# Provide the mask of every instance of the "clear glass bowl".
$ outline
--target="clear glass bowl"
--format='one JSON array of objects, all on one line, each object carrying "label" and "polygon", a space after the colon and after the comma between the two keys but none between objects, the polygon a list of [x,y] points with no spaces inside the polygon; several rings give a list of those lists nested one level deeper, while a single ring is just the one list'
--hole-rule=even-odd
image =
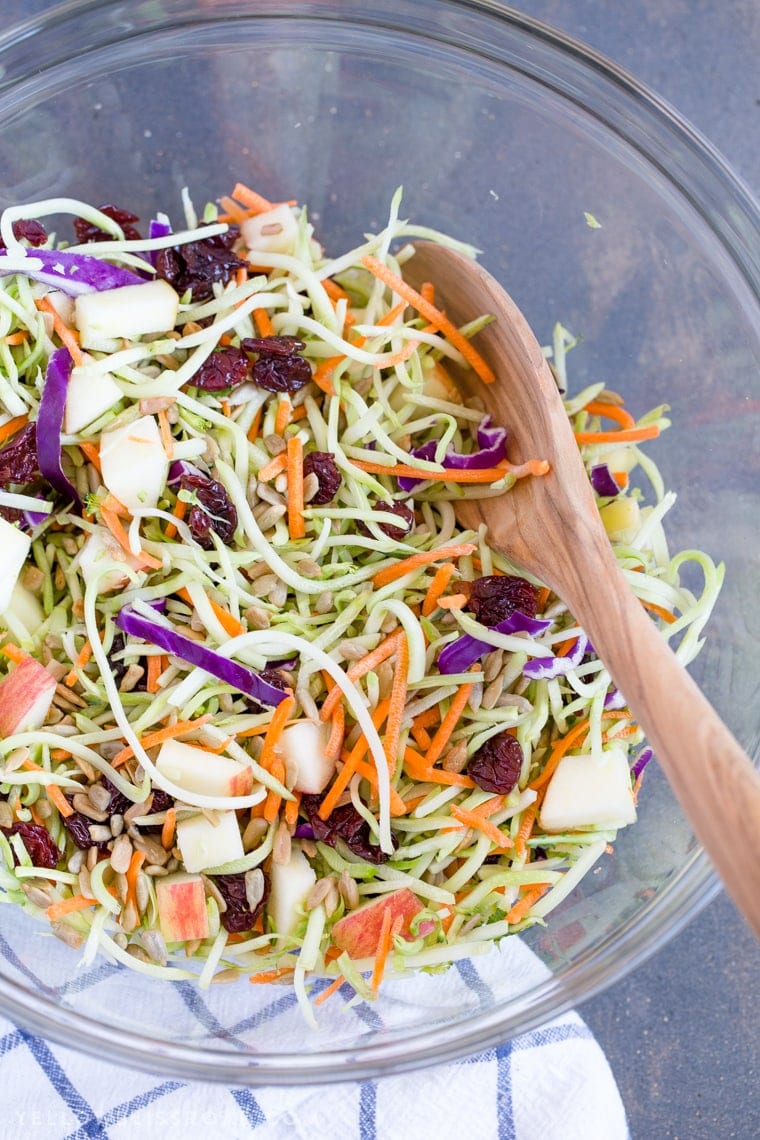
[{"label": "clear glass bowl", "polygon": [[[727,562],[727,582],[694,675],[746,747],[758,752],[760,636],[758,426],[760,422],[760,234],[757,207],[713,150],[669,109],[599,56],[496,2],[365,0],[72,2],[0,37],[0,144],[3,156],[2,205],[56,195],[117,202],[147,217],[158,208],[177,216],[184,185],[199,206],[242,179],[270,196],[307,202],[326,247],[337,252],[383,222],[393,189],[404,184],[404,213],[480,245],[485,265],[506,284],[544,341],[557,318],[585,339],[571,357],[574,387],[602,379],[641,410],[667,400],[675,423],[656,452],[667,482],[680,493],[670,524],[673,549],[698,546]],[[320,1012],[321,1031],[308,1031],[296,1011],[271,1020],[291,1000],[288,989],[240,984],[215,987],[202,1001],[182,984],[158,984],[105,963],[78,971],[77,956],[9,907],[0,907],[0,1007],[20,1024],[57,1040],[158,1072],[243,1084],[327,1081],[384,1073],[470,1054],[542,1022],[621,978],[696,915],[718,886],[664,779],[655,768],[645,782],[638,825],[622,833],[613,856],[540,928],[522,939],[546,965],[543,980],[524,968],[517,944],[495,952],[490,988],[476,992],[450,975],[390,986],[374,1007],[347,1014],[327,1003]],[[596,216],[602,229],[589,228],[583,212]]]}]

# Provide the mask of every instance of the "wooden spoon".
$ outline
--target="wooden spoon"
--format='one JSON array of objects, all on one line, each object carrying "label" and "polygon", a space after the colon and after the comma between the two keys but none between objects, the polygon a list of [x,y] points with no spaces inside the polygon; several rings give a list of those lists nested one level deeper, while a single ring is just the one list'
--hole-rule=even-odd
[{"label": "wooden spoon", "polygon": [[457,326],[487,312],[497,318],[477,335],[477,347],[498,375],[491,386],[460,373],[456,379],[483,400],[495,423],[509,427],[510,461],[518,463],[530,458],[547,459],[552,467],[548,476],[522,478],[502,497],[463,501],[455,507],[460,525],[473,529],[486,522],[493,547],[557,592],[585,631],[645,733],[685,813],[750,927],[760,938],[760,774],[673,653],[621,573],[603,524],[556,383],[527,320],[499,284],[479,264],[442,246],[420,241],[405,268],[405,278],[418,287],[427,279],[435,283],[437,301]]}]

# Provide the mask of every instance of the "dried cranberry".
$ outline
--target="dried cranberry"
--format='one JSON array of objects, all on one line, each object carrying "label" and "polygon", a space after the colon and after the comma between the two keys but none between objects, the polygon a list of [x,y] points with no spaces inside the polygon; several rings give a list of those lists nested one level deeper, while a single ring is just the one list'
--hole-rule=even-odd
[{"label": "dried cranberry", "polygon": [[254,910],[250,909],[246,894],[245,873],[213,876],[213,880],[221,893],[227,905],[226,911],[220,915],[221,924],[229,933],[240,933],[248,931],[252,928],[257,917],[265,905],[269,892],[269,880],[264,874],[264,888],[262,897]]},{"label": "dried cranberry", "polygon": [[312,451],[305,455],[303,465],[304,478],[311,474],[317,475],[318,483],[317,490],[310,500],[310,505],[323,505],[331,501],[337,493],[342,481],[341,475],[332,455],[328,453],[319,451]]},{"label": "dried cranberry", "polygon": [[[46,243],[48,237],[47,232],[42,224],[36,220],[32,219],[21,219],[13,223],[12,230],[15,238],[20,241],[26,240],[29,245],[34,247],[38,247]],[[4,241],[0,237],[0,249],[6,249]]]},{"label": "dried cranberry", "polygon": [[466,607],[481,624],[491,627],[496,625],[508,618],[513,612],[518,611],[532,618],[536,616],[538,600],[538,589],[523,578],[509,575],[489,575],[478,578],[470,584],[468,601]]},{"label": "dried cranberry", "polygon": [[325,821],[317,814],[324,795],[303,795],[301,801],[301,805],[313,830],[315,839],[335,848],[338,838],[343,840],[352,852],[371,864],[380,864],[386,862],[389,857],[379,846],[371,842],[369,825],[350,803],[335,808]]},{"label": "dried cranberry", "polygon": [[191,385],[206,391],[216,391],[235,387],[245,382],[248,378],[249,361],[245,353],[241,349],[230,346],[214,352],[206,359],[189,381]]},{"label": "dried cranberry", "polygon": [[[34,866],[54,869],[62,857],[61,853],[47,830],[44,826],[33,823],[17,822],[6,828],[1,829],[4,835],[9,837],[15,834],[20,835],[25,848]],[[14,851],[14,865],[18,861]]]},{"label": "dried cranberry", "polygon": [[213,283],[220,282],[226,285],[238,268],[247,268],[248,262],[238,257],[231,248],[239,235],[239,227],[229,226],[226,233],[157,251],[155,267],[157,275],[172,285],[180,295],[189,290],[193,299],[197,301],[208,299],[213,295]]},{"label": "dried cranberry", "polygon": [[521,745],[512,735],[505,731],[489,738],[471,758],[465,772],[482,789],[493,793],[505,795],[510,793],[518,783],[523,763],[523,751]]},{"label": "dried cranberry", "polygon": [[305,343],[296,337],[283,335],[274,335],[269,337],[253,338],[246,338],[241,341],[241,348],[248,352],[262,353],[272,355],[288,356],[301,352],[306,348]]},{"label": "dried cranberry", "polygon": [[20,522],[23,517],[23,512],[15,508],[3,505],[0,505],[0,517],[12,524]]},{"label": "dried cranberry", "polygon": [[84,850],[94,847],[105,850],[108,841],[94,841],[89,830],[92,825],[93,821],[80,812],[75,811],[70,815],[63,818],[63,822],[73,841],[79,849]]},{"label": "dried cranberry", "polygon": [[303,357],[294,353],[289,355],[275,354],[263,354],[254,362],[252,369],[252,380],[260,387],[267,391],[277,393],[282,392],[295,393],[305,386],[311,379],[312,375],[310,363]]},{"label": "dried cranberry", "polygon": [[[100,206],[100,211],[120,226],[126,240],[141,240],[141,233],[131,224],[139,220],[138,215],[110,204]],[[82,244],[107,240],[112,240],[113,235],[82,218],[76,218],[73,223],[78,243]]]},{"label": "dried cranberry", "polygon": [[217,481],[203,475],[184,473],[180,480],[180,489],[192,492],[198,501],[192,505],[186,517],[187,524],[195,541],[205,550],[214,550],[214,544],[211,532],[216,533],[224,544],[231,542],[238,524],[237,511],[224,486]]},{"label": "dried cranberry", "polygon": [[36,431],[36,423],[29,423],[10,440],[0,451],[0,485],[14,484],[18,485],[27,483],[39,474]]},{"label": "dried cranberry", "polygon": [[[379,530],[389,538],[398,541],[402,540],[408,535],[415,525],[414,511],[406,503],[399,501],[391,502],[376,502],[373,506],[373,510],[390,513],[400,518],[404,525],[400,526],[383,523],[375,524]],[[360,533],[369,536],[371,532],[363,522],[357,521],[357,529]]]},{"label": "dried cranberry", "polygon": [[[281,668],[268,667],[262,670],[259,675],[262,680],[286,693],[293,686],[292,678]],[[252,698],[244,696],[243,699],[247,709],[254,714],[259,714],[265,711],[270,711],[268,706],[264,706]]]}]

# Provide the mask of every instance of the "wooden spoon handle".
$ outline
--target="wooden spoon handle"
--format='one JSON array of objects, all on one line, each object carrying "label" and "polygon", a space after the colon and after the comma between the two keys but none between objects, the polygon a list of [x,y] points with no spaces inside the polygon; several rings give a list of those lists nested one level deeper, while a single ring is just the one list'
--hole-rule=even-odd
[{"label": "wooden spoon handle", "polygon": [[586,594],[567,601],[614,679],[625,676],[624,694],[684,810],[733,899],[754,932],[760,939],[760,773],[674,654],[621,575],[615,560],[601,556],[608,565],[585,587],[576,581],[575,592]]}]

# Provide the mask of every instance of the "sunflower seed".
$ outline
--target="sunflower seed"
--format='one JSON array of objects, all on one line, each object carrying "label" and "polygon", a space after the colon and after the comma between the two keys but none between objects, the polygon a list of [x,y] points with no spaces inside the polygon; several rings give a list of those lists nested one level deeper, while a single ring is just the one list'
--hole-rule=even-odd
[{"label": "sunflower seed", "polygon": [[338,888],[340,895],[344,902],[346,908],[350,910],[354,909],[359,905],[360,897],[357,884],[345,868],[341,873],[338,883]]},{"label": "sunflower seed", "polygon": [[485,682],[489,683],[495,679],[501,671],[503,660],[503,650],[497,649],[489,653],[485,659],[483,671]]},{"label": "sunflower seed", "polygon": [[487,686],[483,694],[481,707],[487,710],[492,710],[495,706],[497,701],[503,690],[503,678],[499,676]]},{"label": "sunflower seed", "polygon": [[259,868],[254,868],[245,873],[244,880],[247,904],[251,911],[255,911],[264,896],[265,885],[266,885],[263,871]]},{"label": "sunflower seed", "polygon": [[108,817],[108,813],[99,809],[93,804],[88,795],[77,793],[72,798],[72,805],[75,810],[93,821],[103,823]]},{"label": "sunflower seed", "polygon": [[270,627],[271,621],[269,612],[260,606],[253,605],[247,608],[244,613],[247,624],[254,629],[266,629]]},{"label": "sunflower seed", "polygon": [[44,910],[52,904],[53,898],[51,894],[46,890],[33,884],[25,883],[22,888],[26,896],[32,904]]},{"label": "sunflower seed", "polygon": [[314,605],[314,609],[316,613],[321,614],[329,613],[333,608],[333,593],[329,591],[325,591],[317,596]]},{"label": "sunflower seed", "polygon": [[321,567],[313,560],[309,558],[301,558],[297,564],[297,570],[302,576],[311,579],[315,579],[320,577],[321,573]]},{"label": "sunflower seed", "polygon": [[283,582],[278,580],[275,586],[270,590],[269,597],[270,602],[279,609],[283,608],[287,600],[287,585]]},{"label": "sunflower seed", "polygon": [[286,507],[283,505],[275,505],[261,504],[253,512],[255,518],[262,532],[272,529],[276,524],[286,513]]},{"label": "sunflower seed", "polygon": [[9,828],[13,825],[14,819],[13,811],[10,805],[7,801],[0,801],[0,828]]},{"label": "sunflower seed", "polygon": [[133,852],[131,841],[127,834],[121,834],[115,841],[110,857],[110,864],[114,871],[118,873],[125,874],[130,864]]},{"label": "sunflower seed", "polygon": [[112,792],[102,784],[96,783],[89,787],[87,794],[90,801],[96,809],[107,812],[110,805]]},{"label": "sunflower seed", "polygon": [[88,830],[93,843],[107,843],[112,837],[110,827],[97,823],[89,826]]},{"label": "sunflower seed", "polygon": [[286,450],[286,442],[282,436],[278,434],[273,433],[264,437],[263,444],[270,456],[274,457]]},{"label": "sunflower seed", "polygon": [[58,921],[51,924],[52,933],[60,940],[73,949],[80,949],[84,941],[84,935],[74,929],[64,922]]},{"label": "sunflower seed", "polygon": [[144,668],[132,662],[129,666],[119,685],[119,692],[128,692],[132,691],[145,674]]},{"label": "sunflower seed", "polygon": [[205,890],[207,896],[213,897],[216,902],[220,914],[225,913],[227,909],[227,903],[224,897],[214,881],[212,877],[202,874],[202,878]]},{"label": "sunflower seed", "polygon": [[284,506],[284,500],[282,496],[270,486],[266,483],[258,483],[256,486],[256,492],[259,499],[268,504],[278,506]]},{"label": "sunflower seed", "polygon": [[354,661],[360,660],[367,655],[367,650],[363,642],[359,638],[353,639],[345,639],[340,642],[337,648],[339,653],[345,660]]},{"label": "sunflower seed", "polygon": [[141,869],[137,876],[135,884],[135,897],[139,915],[144,913],[150,901],[150,880]]},{"label": "sunflower seed", "polygon": [[292,844],[291,839],[291,835],[285,822],[281,821],[277,828],[274,839],[272,850],[272,858],[274,862],[282,866],[286,865],[290,860]]},{"label": "sunflower seed", "polygon": [[450,772],[459,773],[463,771],[467,764],[467,749],[465,741],[460,741],[445,754],[441,763],[443,769]]},{"label": "sunflower seed", "polygon": [[303,481],[303,498],[306,503],[310,502],[319,489],[319,478],[314,472],[310,472]]},{"label": "sunflower seed", "polygon": [[258,846],[266,833],[268,829],[268,824],[262,817],[253,817],[248,823],[243,834],[243,846],[246,853]]},{"label": "sunflower seed", "polygon": [[331,877],[326,877],[317,880],[312,887],[307,896],[304,905],[307,911],[313,910],[324,901],[335,884]]},{"label": "sunflower seed", "polygon": [[142,944],[151,959],[155,962],[161,965],[165,965],[168,959],[168,953],[165,941],[159,930],[147,930],[142,933],[141,938]]}]

